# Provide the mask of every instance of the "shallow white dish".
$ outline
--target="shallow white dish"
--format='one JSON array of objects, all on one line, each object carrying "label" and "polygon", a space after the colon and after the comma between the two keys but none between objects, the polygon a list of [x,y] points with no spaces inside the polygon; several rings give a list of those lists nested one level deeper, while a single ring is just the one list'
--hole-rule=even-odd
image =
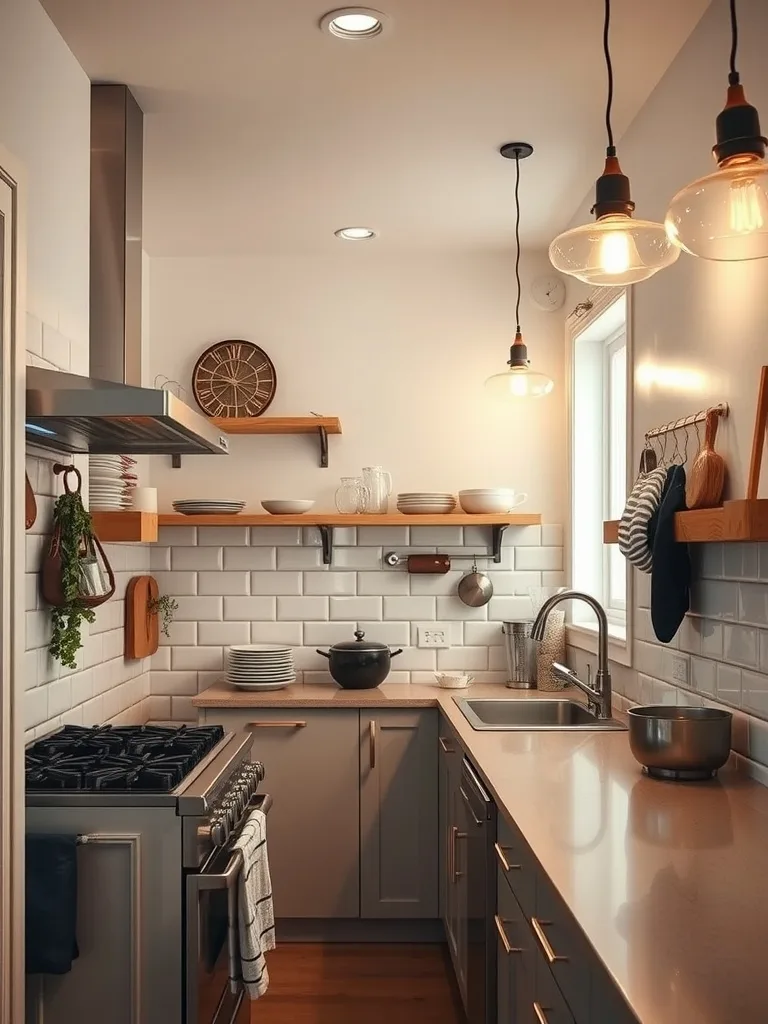
[{"label": "shallow white dish", "polygon": [[453,673],[447,673],[435,673],[435,678],[438,685],[442,688],[456,689],[465,688],[471,684],[473,680],[472,676],[467,674]]},{"label": "shallow white dish", "polygon": [[295,499],[273,499],[261,501],[262,508],[270,514],[275,515],[302,514],[308,512],[315,504],[315,500]]},{"label": "shallow white dish", "polygon": [[270,691],[278,690],[286,687],[295,681],[295,676],[290,679],[282,682],[278,682],[257,684],[240,683],[232,681],[231,685],[241,690]]},{"label": "shallow white dish", "polygon": [[430,505],[416,505],[408,506],[398,505],[398,511],[404,514],[411,515],[425,514],[426,515],[449,515],[454,512],[455,506],[441,506],[437,507]]},{"label": "shallow white dish", "polygon": [[263,652],[291,654],[293,650],[292,646],[268,644],[239,644],[228,647],[230,654],[235,653],[250,653],[254,652],[259,653]]},{"label": "shallow white dish", "polygon": [[527,493],[515,491],[511,489],[498,489],[483,492],[475,491],[459,491],[459,502],[463,511],[469,514],[507,514],[525,502],[528,497]]}]

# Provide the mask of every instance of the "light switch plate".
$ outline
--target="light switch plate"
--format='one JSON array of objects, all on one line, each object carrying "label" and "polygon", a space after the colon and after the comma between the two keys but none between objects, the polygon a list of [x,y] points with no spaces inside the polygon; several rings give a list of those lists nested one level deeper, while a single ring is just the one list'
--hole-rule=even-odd
[{"label": "light switch plate", "polygon": [[450,624],[436,623],[430,623],[417,625],[417,646],[420,648],[449,648],[451,645],[450,641],[451,629]]}]

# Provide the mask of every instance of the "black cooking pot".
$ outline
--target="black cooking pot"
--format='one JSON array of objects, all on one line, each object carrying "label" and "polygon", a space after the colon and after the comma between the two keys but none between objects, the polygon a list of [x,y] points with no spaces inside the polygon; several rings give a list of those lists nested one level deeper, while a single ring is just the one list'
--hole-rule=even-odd
[{"label": "black cooking pot", "polygon": [[373,688],[381,684],[389,674],[392,657],[402,653],[402,648],[391,652],[389,647],[381,643],[364,640],[365,632],[357,630],[354,634],[357,640],[340,642],[331,646],[328,652],[317,649],[318,653],[329,659],[329,667],[332,677],[342,688],[355,689]]}]

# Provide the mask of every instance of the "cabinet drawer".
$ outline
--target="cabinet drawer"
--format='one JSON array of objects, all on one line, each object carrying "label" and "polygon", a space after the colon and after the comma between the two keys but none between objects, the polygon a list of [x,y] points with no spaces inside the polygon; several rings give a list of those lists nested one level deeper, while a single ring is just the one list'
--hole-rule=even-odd
[{"label": "cabinet drawer", "polygon": [[590,1013],[591,979],[596,964],[593,951],[575,921],[548,879],[541,874],[537,880],[536,901],[536,914],[531,917],[531,926],[540,951],[568,1004],[577,1024],[593,1024]]},{"label": "cabinet drawer", "polygon": [[575,1020],[564,997],[554,979],[552,973],[546,960],[541,953],[537,953],[535,967],[534,997],[531,1018],[533,1024],[574,1024]]},{"label": "cabinet drawer", "polygon": [[494,921],[496,941],[498,1003],[497,1024],[519,1024],[531,1017],[534,994],[535,964],[538,953],[527,921],[515,897],[499,869],[497,887],[497,913]]},{"label": "cabinet drawer", "polygon": [[500,874],[511,888],[524,912],[530,918],[536,911],[536,882],[537,866],[534,858],[517,827],[506,819],[500,816],[497,825],[497,840],[495,851]]}]

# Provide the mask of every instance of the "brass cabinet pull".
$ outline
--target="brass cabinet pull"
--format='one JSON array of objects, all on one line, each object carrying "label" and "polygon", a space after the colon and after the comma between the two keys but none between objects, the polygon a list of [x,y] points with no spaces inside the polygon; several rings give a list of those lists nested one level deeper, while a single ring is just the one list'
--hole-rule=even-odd
[{"label": "brass cabinet pull", "polygon": [[550,965],[556,962],[567,962],[569,957],[556,955],[543,929],[543,925],[551,925],[553,922],[545,921],[539,921],[535,916],[531,918],[531,924],[535,934]]},{"label": "brass cabinet pull", "polygon": [[502,847],[498,843],[494,843],[494,848],[497,858],[501,866],[506,873],[512,870],[522,870],[522,864],[510,864],[507,860],[505,854],[508,852],[512,852],[511,849]]},{"label": "brass cabinet pull", "polygon": [[376,724],[375,720],[371,720],[369,728],[369,745],[370,767],[371,771],[375,769],[376,761]]},{"label": "brass cabinet pull", "polygon": [[548,1024],[548,1019],[546,1015],[545,1010],[537,1001],[533,1001],[533,1009],[539,1024]]},{"label": "brass cabinet pull", "polygon": [[307,721],[298,720],[296,721],[269,721],[251,722],[247,723],[246,728],[250,729],[261,728],[292,728],[297,729],[307,727]]},{"label": "brass cabinet pull", "polygon": [[459,831],[455,826],[453,829],[453,841],[454,845],[453,858],[454,869],[453,874],[453,880],[456,884],[463,874],[462,872],[458,870],[458,859],[456,845],[456,841],[467,839],[467,833]]},{"label": "brass cabinet pull", "polygon": [[509,941],[504,928],[504,922],[497,913],[494,917],[494,923],[505,952],[508,955],[512,953],[521,953],[522,949],[510,945]]},{"label": "brass cabinet pull", "polygon": [[449,754],[453,754],[456,750],[451,746],[449,745],[445,737],[440,736],[438,739],[442,749],[444,753]]},{"label": "brass cabinet pull", "polygon": [[449,829],[447,847],[447,868],[448,880],[452,883],[455,881],[454,876],[455,862],[455,834],[457,830],[455,826],[451,826]]}]

